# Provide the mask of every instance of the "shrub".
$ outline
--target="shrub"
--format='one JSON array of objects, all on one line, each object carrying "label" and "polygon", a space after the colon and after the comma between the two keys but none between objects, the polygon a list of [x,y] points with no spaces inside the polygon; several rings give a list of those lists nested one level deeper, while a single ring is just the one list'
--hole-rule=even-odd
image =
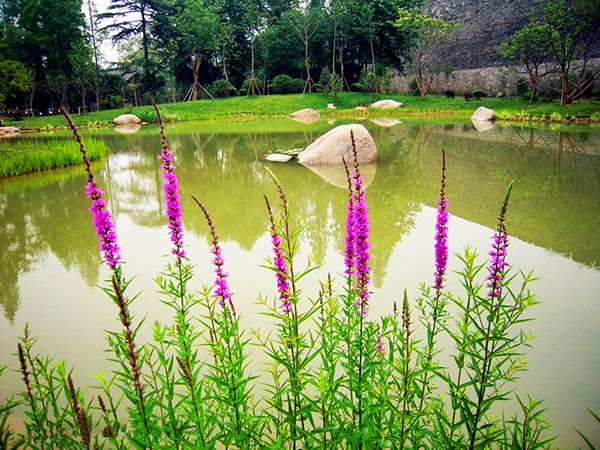
[{"label": "shrub", "polygon": [[448,98],[454,98],[456,94],[454,90],[445,90],[444,93],[445,97]]},{"label": "shrub", "polygon": [[[246,79],[243,83],[239,91],[239,95],[245,95],[249,93],[250,79]],[[263,81],[261,78],[255,77],[255,85],[257,89],[257,93],[258,93],[262,92],[263,88]]]},{"label": "shrub", "polygon": [[472,98],[473,98],[473,94],[469,92],[465,92],[463,95],[465,100],[468,101]]},{"label": "shrub", "polygon": [[238,94],[237,89],[228,81],[224,79],[220,79],[212,83],[207,89],[213,97],[217,98],[234,96]]},{"label": "shrub", "polygon": [[328,67],[325,67],[322,72],[320,76],[319,82],[316,86],[317,89],[328,95],[332,96],[337,97],[339,93],[343,91],[343,81],[340,76],[336,73],[332,73]]},{"label": "shrub", "polygon": [[361,91],[366,92],[383,93],[392,91],[391,90],[393,78],[391,72],[388,67],[378,64],[373,67],[364,68],[361,72],[359,82],[353,84],[354,87]]},{"label": "shrub", "polygon": [[472,95],[475,99],[479,100],[487,96],[486,93],[480,90],[477,90],[473,92]]},{"label": "shrub", "polygon": [[293,78],[286,74],[282,74],[273,78],[269,84],[270,93],[277,94],[300,93],[304,90],[305,81],[301,79]]}]

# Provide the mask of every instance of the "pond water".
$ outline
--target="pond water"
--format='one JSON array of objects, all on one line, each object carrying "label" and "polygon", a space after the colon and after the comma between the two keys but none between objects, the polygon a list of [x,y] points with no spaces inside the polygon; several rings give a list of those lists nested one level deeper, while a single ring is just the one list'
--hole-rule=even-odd
[{"label": "pond water", "polygon": [[[517,383],[517,392],[546,400],[548,419],[555,427],[561,449],[583,444],[571,426],[575,426],[600,443],[600,431],[585,409],[600,412],[600,136],[598,129],[545,129],[500,127],[479,133],[470,123],[397,123],[390,121],[364,122],[378,144],[378,163],[364,170],[369,182],[368,199],[372,227],[373,315],[389,312],[405,287],[414,299],[421,282],[432,283],[435,204],[439,187],[440,148],[447,151],[447,186],[450,214],[450,253],[460,252],[469,243],[486,256],[500,204],[510,181],[515,181],[507,219],[511,239],[508,258],[514,267],[536,271],[535,292],[542,303],[533,308],[530,330],[537,337],[527,355],[529,369]],[[220,235],[236,303],[248,328],[265,327],[255,300],[261,295],[274,295],[275,285],[271,272],[258,266],[271,254],[263,194],[275,195],[264,166],[268,165],[283,183],[293,209],[293,217],[307,227],[301,239],[301,262],[310,257],[322,267],[302,284],[307,295],[316,296],[319,278],[341,274],[346,192],[341,169],[315,172],[296,164],[264,163],[263,154],[278,149],[302,148],[339,122],[320,121],[310,125],[280,120],[224,123],[186,123],[169,126],[167,131],[180,176],[188,255],[196,266],[195,286],[211,283],[208,227],[188,194],[195,194],[211,212]],[[97,287],[108,275],[100,260],[83,187],[85,180],[82,167],[78,167],[0,181],[0,334],[0,365],[15,365],[16,340],[27,322],[39,338],[38,351],[73,363],[80,384],[94,384],[94,373],[111,370],[104,360],[103,330],[118,328],[114,307]],[[137,317],[147,316],[143,335],[148,337],[153,320],[169,321],[169,311],[156,299],[154,279],[168,261],[169,244],[162,203],[158,128],[146,125],[137,134],[123,135],[107,129],[87,130],[86,135],[104,139],[114,153],[93,166],[114,215],[128,276],[136,276],[131,290],[144,292],[131,309]],[[0,379],[1,397],[21,389],[19,374],[10,372]],[[459,270],[458,257],[449,258],[450,269]],[[458,281],[452,276],[448,288],[459,291]],[[46,139],[45,134],[21,139]]]}]

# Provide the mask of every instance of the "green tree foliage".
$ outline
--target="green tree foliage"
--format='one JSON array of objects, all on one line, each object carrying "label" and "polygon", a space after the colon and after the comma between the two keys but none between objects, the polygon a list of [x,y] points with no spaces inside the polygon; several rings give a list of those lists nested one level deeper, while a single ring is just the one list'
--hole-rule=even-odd
[{"label": "green tree foliage", "polygon": [[428,92],[433,81],[435,73],[442,71],[441,63],[442,49],[452,38],[455,24],[427,14],[416,8],[402,8],[395,24],[396,28],[411,40],[411,48],[406,54],[407,63],[413,73],[413,77],[420,96],[424,97]]},{"label": "green tree foliage", "polygon": [[6,60],[0,60],[0,109],[7,107],[16,99],[33,88],[34,82],[33,71],[18,61]]},{"label": "green tree foliage", "polygon": [[546,23],[532,22],[511,36],[500,45],[499,52],[511,69],[517,73],[526,75],[529,80],[532,98],[537,95],[540,85],[541,79],[547,75],[556,71],[556,65],[550,61],[551,53],[551,41],[547,38],[553,34]]}]

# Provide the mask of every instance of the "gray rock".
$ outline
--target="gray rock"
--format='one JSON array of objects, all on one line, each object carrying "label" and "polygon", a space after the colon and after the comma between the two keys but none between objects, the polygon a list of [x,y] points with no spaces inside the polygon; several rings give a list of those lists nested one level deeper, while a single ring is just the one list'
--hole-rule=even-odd
[{"label": "gray rock", "polygon": [[389,99],[383,99],[385,100],[380,100],[372,104],[371,103],[371,108],[384,109],[394,109],[402,107],[403,105],[402,103]]},{"label": "gray rock", "polygon": [[494,110],[481,106],[475,111],[471,117],[472,122],[473,121],[491,121],[496,119],[496,114]]},{"label": "gray rock", "polygon": [[350,124],[348,125],[342,125],[332,129],[317,139],[298,155],[298,159],[301,164],[309,166],[314,165],[342,164],[342,159],[346,160],[350,164],[353,160],[353,152],[351,140],[351,131],[353,132],[357,150],[358,163],[368,163],[377,160],[377,151],[375,143],[373,139],[365,127],[359,124]]},{"label": "gray rock", "polygon": [[277,162],[288,162],[293,156],[289,154],[273,153],[265,156],[266,161]]},{"label": "gray rock", "polygon": [[125,125],[140,124],[142,123],[140,119],[140,118],[133,114],[123,114],[113,119],[113,124],[116,125]]},{"label": "gray rock", "polygon": [[0,136],[9,136],[17,134],[20,132],[20,128],[16,127],[8,126],[4,127],[0,127]]},{"label": "gray rock", "polygon": [[473,125],[478,132],[483,132],[488,131],[494,128],[495,126],[495,122],[490,120],[474,120],[472,119],[471,121]]},{"label": "gray rock", "polygon": [[291,118],[296,119],[319,119],[321,114],[317,111],[311,108],[306,108],[295,112],[290,115]]}]

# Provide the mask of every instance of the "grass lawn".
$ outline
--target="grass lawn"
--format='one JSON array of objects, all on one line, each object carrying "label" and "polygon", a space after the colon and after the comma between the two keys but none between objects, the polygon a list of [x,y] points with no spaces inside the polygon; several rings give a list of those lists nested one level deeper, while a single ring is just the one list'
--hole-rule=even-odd
[{"label": "grass lawn", "polygon": [[[383,98],[390,98],[404,103],[404,107],[397,110],[379,110],[369,109],[368,114],[374,116],[400,117],[409,115],[436,116],[451,116],[469,117],[477,107],[484,106],[494,109],[502,120],[543,120],[555,122],[567,121],[580,118],[596,121],[600,121],[600,105],[585,100],[581,100],[570,106],[561,106],[558,101],[543,101],[531,103],[525,99],[488,98],[467,101],[460,97],[450,98],[431,96],[421,98],[405,94],[374,94],[354,93],[342,93],[336,98],[321,94],[298,94],[245,97],[246,96],[165,104],[161,105],[161,111],[167,119],[179,121],[217,119],[243,120],[241,119],[269,116],[286,116],[297,110],[310,107],[318,110],[324,114],[334,116],[347,116],[364,114],[364,111],[354,111],[356,105],[366,105]],[[145,106],[72,115],[74,122],[79,125],[92,125],[111,124],[114,117],[127,112],[135,113],[144,121],[155,121],[155,115],[151,106]],[[43,130],[66,126],[63,116],[43,116],[45,117],[24,118],[19,121],[5,119],[5,124],[27,129]],[[328,102],[337,105],[337,111],[327,111]]]},{"label": "grass lawn", "polygon": [[[18,175],[78,164],[82,164],[82,159],[77,141],[69,141],[52,139],[50,140],[28,141],[5,141],[0,146],[0,178]],[[90,161],[100,159],[109,153],[105,143],[97,139],[86,139],[85,144]]]}]

